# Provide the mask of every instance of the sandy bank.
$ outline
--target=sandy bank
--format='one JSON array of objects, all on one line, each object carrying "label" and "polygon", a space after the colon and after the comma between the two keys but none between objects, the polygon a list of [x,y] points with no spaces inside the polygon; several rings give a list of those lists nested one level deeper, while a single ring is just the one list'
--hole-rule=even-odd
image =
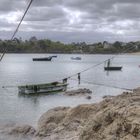
[{"label": "sandy bank", "polygon": [[132,55],[140,55],[140,52],[135,52],[131,53],[127,53],[125,54]]},{"label": "sandy bank", "polygon": [[80,105],[76,107],[72,108],[68,107],[58,107],[50,110],[43,114],[40,118],[38,122],[38,126],[36,130],[30,126],[16,127],[11,128],[8,132],[9,135],[22,135],[31,136],[35,140],[140,140],[140,87],[131,93],[126,92],[118,96],[105,99],[101,102],[96,104],[90,104]]}]

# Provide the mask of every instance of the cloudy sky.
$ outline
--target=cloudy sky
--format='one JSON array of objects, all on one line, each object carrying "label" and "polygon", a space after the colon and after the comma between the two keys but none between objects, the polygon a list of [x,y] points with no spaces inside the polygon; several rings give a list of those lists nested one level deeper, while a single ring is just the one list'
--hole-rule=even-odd
[{"label": "cloudy sky", "polygon": [[[118,40],[123,41],[131,41],[140,40],[140,0],[34,0],[16,36],[25,39],[32,37],[30,36],[35,36],[39,38],[48,38],[54,40],[58,40],[64,42],[79,42],[84,41],[89,43],[107,40],[111,42]],[[30,0],[0,0],[0,38],[5,39],[10,39],[26,8]]]}]

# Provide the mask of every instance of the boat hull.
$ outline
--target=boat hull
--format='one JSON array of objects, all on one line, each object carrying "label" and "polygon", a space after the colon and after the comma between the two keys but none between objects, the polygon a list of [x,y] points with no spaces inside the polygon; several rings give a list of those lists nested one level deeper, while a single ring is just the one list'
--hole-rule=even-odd
[{"label": "boat hull", "polygon": [[30,95],[31,94],[40,94],[41,93],[48,94],[62,91],[66,91],[67,87],[67,84],[59,83],[57,84],[45,84],[33,85],[19,86],[18,89],[19,93],[22,94]]},{"label": "boat hull", "polygon": [[57,55],[53,55],[55,56],[50,56],[52,57],[57,58]]},{"label": "boat hull", "polygon": [[81,57],[71,57],[72,60],[81,60]]},{"label": "boat hull", "polygon": [[33,58],[33,61],[51,61],[52,59],[52,57],[47,57],[43,58]]},{"label": "boat hull", "polygon": [[104,70],[109,71],[118,71],[122,69],[122,67],[104,67]]}]

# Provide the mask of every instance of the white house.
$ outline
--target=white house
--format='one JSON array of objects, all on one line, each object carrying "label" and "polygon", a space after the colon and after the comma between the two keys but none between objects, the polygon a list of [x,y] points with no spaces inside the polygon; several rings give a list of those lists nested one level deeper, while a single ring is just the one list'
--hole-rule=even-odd
[{"label": "white house", "polygon": [[106,41],[104,41],[103,44],[103,48],[108,49],[106,48],[111,48],[112,46],[112,44],[111,44]]}]

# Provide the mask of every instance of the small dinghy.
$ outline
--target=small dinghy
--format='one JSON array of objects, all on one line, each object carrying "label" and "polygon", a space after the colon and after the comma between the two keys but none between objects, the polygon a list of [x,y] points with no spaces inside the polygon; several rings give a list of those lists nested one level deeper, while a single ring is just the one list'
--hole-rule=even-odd
[{"label": "small dinghy", "polygon": [[104,67],[104,70],[108,71],[112,71],[121,70],[122,68],[122,66],[118,67],[120,66],[114,66],[116,67],[109,66],[111,67]]},{"label": "small dinghy", "polygon": [[40,58],[33,58],[33,61],[51,61],[52,59],[52,57],[44,57]]},{"label": "small dinghy", "polygon": [[81,60],[81,57],[71,57],[72,60]]},{"label": "small dinghy", "polygon": [[110,58],[107,62],[107,66],[105,67],[104,68],[105,71],[120,71],[122,68],[122,66],[110,66]]},{"label": "small dinghy", "polygon": [[56,58],[57,58],[57,55],[52,55],[54,56],[50,56]]}]

